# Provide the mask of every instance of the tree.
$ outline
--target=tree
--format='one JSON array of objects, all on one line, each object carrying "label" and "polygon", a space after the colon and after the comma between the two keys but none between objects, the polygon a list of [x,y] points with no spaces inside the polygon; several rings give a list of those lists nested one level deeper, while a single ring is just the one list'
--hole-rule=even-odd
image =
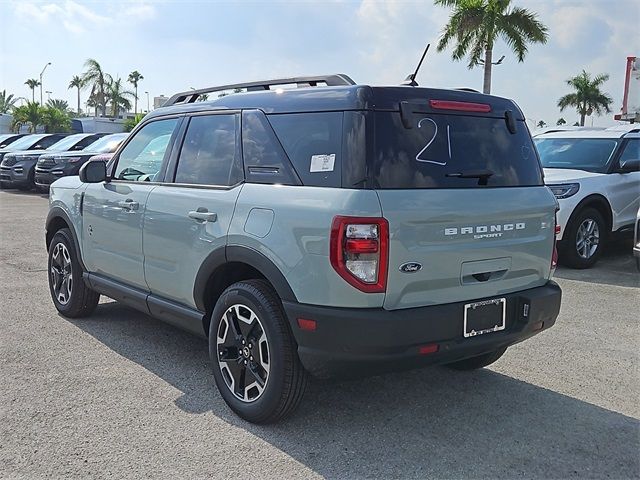
[{"label": "tree", "polygon": [[95,59],[90,58],[86,60],[84,65],[86,69],[81,78],[84,86],[91,86],[91,96],[95,102],[96,108],[100,108],[103,116],[106,116],[107,100],[107,89],[112,80],[111,76],[108,73],[104,72],[101,66]]},{"label": "tree", "polygon": [[575,107],[580,117],[580,126],[584,126],[585,116],[591,116],[594,112],[598,115],[611,112],[610,107],[614,100],[607,94],[602,92],[600,88],[609,78],[609,74],[599,74],[592,79],[590,74],[583,70],[580,74],[567,80],[566,83],[575,90],[573,92],[565,95],[558,100],[558,106],[562,112],[566,107]]},{"label": "tree", "polygon": [[29,125],[29,133],[35,133],[38,125],[42,124],[44,114],[43,107],[36,102],[32,101],[23,106],[17,107],[13,110],[13,115],[12,130],[18,133],[23,125]]},{"label": "tree", "polygon": [[54,108],[66,113],[69,109],[68,102],[60,99],[49,99],[46,104],[46,107]]},{"label": "tree", "polygon": [[556,123],[557,126],[561,126],[566,124],[567,123],[565,119],[563,118],[559,118]]},{"label": "tree", "polygon": [[137,114],[138,89],[138,83],[145,78],[136,70],[135,70],[129,74],[128,78],[128,82],[134,86],[134,114]]},{"label": "tree", "polygon": [[546,122],[543,121],[545,120],[541,120],[536,124],[537,128],[543,128],[547,126]]},{"label": "tree", "polygon": [[8,113],[14,108],[16,103],[18,99],[12,94],[7,95],[4,89],[0,94],[0,113]]},{"label": "tree", "polygon": [[35,79],[28,79],[25,83],[32,91],[32,102],[35,102],[35,88],[39,86],[40,86],[40,84],[39,80]]},{"label": "tree", "polygon": [[133,130],[138,123],[143,119],[145,115],[141,113],[139,114],[135,114],[135,118],[127,118],[124,122],[124,130],[125,132],[129,132]]},{"label": "tree", "polygon": [[122,81],[121,77],[116,79],[111,81],[108,85],[107,92],[107,96],[111,106],[111,113],[114,117],[118,115],[121,110],[127,111],[132,107],[129,98],[134,96],[134,93],[123,89]]},{"label": "tree", "polygon": [[445,26],[437,47],[438,51],[444,50],[450,43],[455,42],[452,58],[458,62],[468,55],[469,60],[468,67],[470,69],[478,65],[484,65],[484,74],[483,93],[490,93],[491,85],[493,50],[496,40],[501,37],[516,55],[519,62],[523,62],[528,50],[527,43],[547,43],[547,27],[540,22],[535,13],[520,7],[510,7],[511,0],[434,0],[436,5],[453,8],[448,22]]},{"label": "tree", "polygon": [[71,127],[71,119],[67,109],[63,110],[50,105],[48,105],[43,108],[42,115],[42,123],[45,127],[45,131],[48,133],[55,133],[68,132]]},{"label": "tree", "polygon": [[81,113],[80,90],[84,87],[84,83],[81,77],[77,75],[74,75],[69,83],[68,88],[69,89],[76,88],[77,90],[77,113],[79,114]]}]

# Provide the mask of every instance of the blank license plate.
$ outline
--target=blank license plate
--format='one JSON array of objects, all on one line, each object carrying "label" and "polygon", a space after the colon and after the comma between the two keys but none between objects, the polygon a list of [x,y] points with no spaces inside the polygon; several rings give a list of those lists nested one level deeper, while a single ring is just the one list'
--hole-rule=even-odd
[{"label": "blank license plate", "polygon": [[506,298],[500,298],[467,304],[464,309],[464,328],[463,333],[465,338],[503,330],[505,329],[506,309]]}]

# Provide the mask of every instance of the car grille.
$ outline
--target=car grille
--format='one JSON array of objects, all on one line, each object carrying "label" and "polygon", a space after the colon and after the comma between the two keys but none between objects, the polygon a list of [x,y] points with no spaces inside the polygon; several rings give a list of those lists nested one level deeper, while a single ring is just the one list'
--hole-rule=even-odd
[{"label": "car grille", "polygon": [[2,165],[5,166],[12,166],[16,164],[17,162],[17,157],[4,157],[6,158],[2,161]]},{"label": "car grille", "polygon": [[38,167],[43,168],[49,169],[55,166],[56,165],[55,161],[51,158],[47,158],[43,159],[40,159],[37,164]]}]

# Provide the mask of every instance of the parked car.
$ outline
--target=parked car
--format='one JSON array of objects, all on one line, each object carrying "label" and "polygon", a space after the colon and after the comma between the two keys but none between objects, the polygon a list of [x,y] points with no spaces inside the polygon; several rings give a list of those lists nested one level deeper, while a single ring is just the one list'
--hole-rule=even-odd
[{"label": "parked car", "polygon": [[633,253],[635,258],[637,270],[640,271],[640,208],[637,213],[635,226],[634,233],[634,242]]},{"label": "parked car", "polygon": [[52,182],[64,176],[77,175],[81,166],[92,157],[101,154],[110,154],[114,152],[120,144],[128,135],[128,133],[117,133],[103,136],[79,151],[74,151],[50,153],[41,154],[35,166],[35,183],[38,188],[47,190]]},{"label": "parked car", "polygon": [[[46,231],[50,293],[55,306],[63,316],[79,317],[91,314],[102,294],[209,339],[214,378],[224,400],[243,418],[256,423],[274,422],[291,412],[301,400],[309,373],[322,377],[366,374],[437,363],[464,370],[481,368],[499,359],[508,347],[553,326],[559,311],[562,291],[553,280],[556,200],[543,181],[542,171],[523,115],[514,101],[467,91],[357,85],[345,75],[297,78],[209,88],[176,94],[164,106],[147,115],[115,154],[108,168],[104,162],[86,162],[78,177],[64,177],[51,185]],[[208,102],[195,102],[202,95],[237,88],[255,91],[224,96]],[[282,84],[297,84],[299,88],[279,89]]]},{"label": "parked car", "polygon": [[27,134],[1,134],[0,137],[0,149],[3,149],[7,147],[12,143],[21,138],[25,136]]},{"label": "parked car", "polygon": [[572,268],[588,268],[596,263],[612,233],[632,229],[640,203],[640,128],[631,124],[629,127],[615,127],[602,130],[587,130],[550,133],[536,136],[535,142],[544,171],[546,182],[559,201],[558,223],[560,227],[558,234],[559,261]]},{"label": "parked car", "polygon": [[40,156],[44,154],[56,152],[76,152],[81,150],[105,134],[76,134],[66,136],[45,149],[40,149],[20,151],[16,151],[6,154],[0,165],[0,179],[5,182],[6,188],[15,188],[27,190],[35,187],[35,166]]},{"label": "parked car", "polygon": [[27,151],[42,150],[47,148],[59,141],[67,135],[65,134],[31,134],[18,139],[13,142],[6,147],[0,150],[0,188],[6,188],[9,184],[8,182],[11,178],[9,166],[3,168],[2,165],[5,155],[19,151]]}]

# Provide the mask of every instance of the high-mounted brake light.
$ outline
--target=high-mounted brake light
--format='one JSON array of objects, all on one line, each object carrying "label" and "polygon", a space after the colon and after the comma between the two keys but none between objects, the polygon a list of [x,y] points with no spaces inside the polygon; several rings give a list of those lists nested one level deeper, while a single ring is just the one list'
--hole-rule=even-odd
[{"label": "high-mounted brake light", "polygon": [[340,276],[350,284],[361,291],[369,293],[378,293],[386,291],[388,260],[388,223],[386,219],[382,218],[336,216],[333,221],[331,233],[330,248],[330,260],[333,267]]},{"label": "high-mounted brake light", "polygon": [[482,113],[487,113],[491,112],[491,106],[487,104],[476,103],[468,102],[452,101],[442,100],[431,100],[429,101],[431,108],[445,110],[449,110],[462,111]]}]

